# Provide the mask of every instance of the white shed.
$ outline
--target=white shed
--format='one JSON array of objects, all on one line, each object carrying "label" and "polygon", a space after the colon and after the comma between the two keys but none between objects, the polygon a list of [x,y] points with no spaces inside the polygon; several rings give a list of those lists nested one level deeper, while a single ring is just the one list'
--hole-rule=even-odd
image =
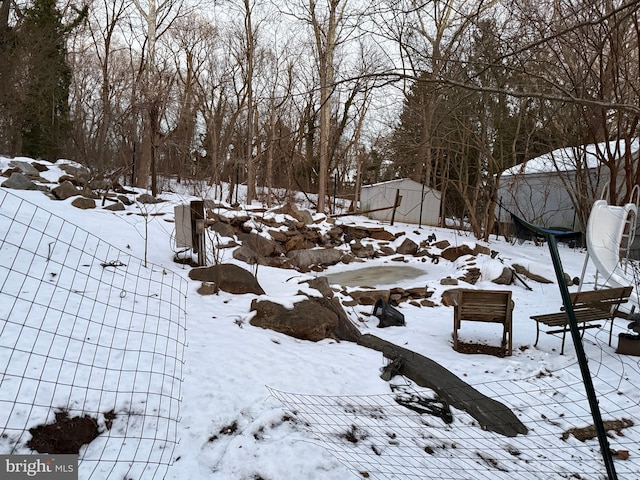
[{"label": "white shed", "polygon": [[377,210],[387,207],[393,207],[397,194],[401,197],[400,202],[395,214],[394,220],[398,222],[437,226],[439,222],[441,206],[441,192],[432,189],[410,179],[398,179],[395,180],[368,185],[362,187],[360,197],[360,211],[367,211],[374,210],[367,214],[371,218],[383,221],[390,221],[393,214],[393,209]]},{"label": "white shed", "polygon": [[[515,166],[503,172],[499,184],[498,196],[504,208],[497,207],[497,216],[501,222],[510,222],[510,211],[529,221],[548,228],[562,228],[580,232],[581,228],[572,199],[579,195],[588,195],[588,191],[594,192],[596,198],[583,198],[589,206],[600,194],[609,181],[608,169],[601,166],[596,152],[606,149],[606,144],[599,144],[559,149]],[[586,186],[580,181],[585,177],[577,175],[577,165],[589,171],[590,185]],[[623,156],[624,143],[613,142],[607,147]],[[638,141],[634,141],[631,146],[633,155],[637,155],[639,146]]]}]

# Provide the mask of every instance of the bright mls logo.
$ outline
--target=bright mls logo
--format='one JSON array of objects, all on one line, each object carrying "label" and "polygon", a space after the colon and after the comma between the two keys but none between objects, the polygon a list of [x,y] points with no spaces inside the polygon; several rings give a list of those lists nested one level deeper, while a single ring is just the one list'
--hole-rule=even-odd
[{"label": "bright mls logo", "polygon": [[78,455],[0,455],[0,478],[4,480],[38,479],[57,480],[77,480]]}]

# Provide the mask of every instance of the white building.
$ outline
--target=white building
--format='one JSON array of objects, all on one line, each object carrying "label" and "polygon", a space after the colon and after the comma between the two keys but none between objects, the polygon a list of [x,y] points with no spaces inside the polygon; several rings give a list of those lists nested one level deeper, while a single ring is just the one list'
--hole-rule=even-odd
[{"label": "white building", "polygon": [[[499,182],[498,197],[503,208],[498,207],[496,212],[500,222],[511,222],[511,212],[534,224],[549,228],[559,228],[578,231],[582,229],[573,203],[579,201],[588,208],[596,199],[600,198],[603,190],[609,183],[609,169],[601,165],[597,151],[603,152],[607,146],[614,151],[618,148],[618,157],[623,158],[625,146],[623,142],[612,142],[608,144],[589,145],[559,149],[515,166],[503,172]],[[636,139],[631,145],[633,155],[638,155],[639,143]],[[624,171],[618,185],[623,186]],[[584,175],[584,169],[589,169],[589,175]]]},{"label": "white building", "polygon": [[410,179],[398,179],[390,181],[363,186],[360,195],[360,211],[370,211],[367,215],[371,218],[383,221],[391,221],[394,209],[384,207],[393,207],[397,194],[401,197],[395,213],[394,221],[407,223],[438,226],[441,210],[441,192],[432,189]]}]

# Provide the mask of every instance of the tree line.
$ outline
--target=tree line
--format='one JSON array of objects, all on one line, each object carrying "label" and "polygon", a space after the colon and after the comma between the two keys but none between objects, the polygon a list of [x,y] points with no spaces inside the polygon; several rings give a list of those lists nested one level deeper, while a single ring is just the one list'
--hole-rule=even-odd
[{"label": "tree line", "polygon": [[[86,164],[98,175],[125,180],[158,194],[162,178],[206,181],[222,194],[222,182],[232,185],[225,200],[232,201],[238,182],[247,185],[245,202],[258,200],[268,205],[281,202],[293,191],[317,193],[317,211],[331,210],[327,197],[334,187],[357,202],[359,185],[406,176],[442,192],[445,216],[467,220],[476,236],[486,238],[492,229],[500,173],[511,166],[557,148],[584,144],[629,145],[636,138],[640,111],[640,25],[637,0],[271,0],[85,0],[0,0],[0,153],[48,159],[67,158]],[[640,167],[628,148],[622,158],[615,146],[600,148],[599,159],[613,180],[609,193],[611,203],[625,201],[640,178]],[[570,190],[581,221],[585,223],[595,193],[586,176]],[[576,167],[579,176],[586,166],[578,159]]]}]

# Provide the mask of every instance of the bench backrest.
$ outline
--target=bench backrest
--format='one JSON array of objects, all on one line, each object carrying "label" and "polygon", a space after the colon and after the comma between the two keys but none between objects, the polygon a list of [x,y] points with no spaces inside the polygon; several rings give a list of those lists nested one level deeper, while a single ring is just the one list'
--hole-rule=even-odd
[{"label": "bench backrest", "polygon": [[511,299],[512,292],[508,290],[468,290],[462,289],[457,292],[457,299],[454,308],[454,315],[457,320],[468,320],[484,322],[501,323],[506,323],[511,317],[511,313],[513,306]]},{"label": "bench backrest", "polygon": [[575,292],[570,294],[571,301],[574,309],[589,308],[599,308],[603,310],[608,310],[621,304],[627,302],[633,288],[632,286],[607,288],[598,290]]}]

